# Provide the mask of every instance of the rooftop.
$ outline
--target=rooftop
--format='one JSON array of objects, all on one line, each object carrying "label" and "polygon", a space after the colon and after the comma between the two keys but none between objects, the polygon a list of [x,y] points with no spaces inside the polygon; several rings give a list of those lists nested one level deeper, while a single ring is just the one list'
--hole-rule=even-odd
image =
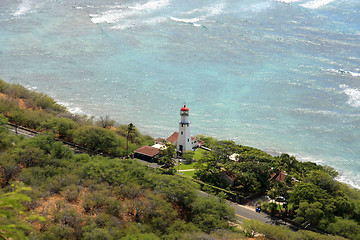
[{"label": "rooftop", "polygon": [[166,139],[167,142],[175,143],[178,139],[179,132],[178,134],[178,132],[174,132],[171,136]]},{"label": "rooftop", "polygon": [[135,153],[139,153],[147,156],[153,157],[159,153],[159,149],[152,147],[148,146],[144,146],[140,148],[136,150],[135,149]]}]

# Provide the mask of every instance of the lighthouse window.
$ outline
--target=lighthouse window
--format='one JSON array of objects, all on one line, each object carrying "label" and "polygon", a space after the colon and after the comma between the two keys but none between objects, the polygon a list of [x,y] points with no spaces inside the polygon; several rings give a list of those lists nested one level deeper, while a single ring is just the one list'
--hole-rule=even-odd
[{"label": "lighthouse window", "polygon": [[181,135],[183,135],[183,131],[181,131]]},{"label": "lighthouse window", "polygon": [[188,141],[189,143],[189,138]]}]

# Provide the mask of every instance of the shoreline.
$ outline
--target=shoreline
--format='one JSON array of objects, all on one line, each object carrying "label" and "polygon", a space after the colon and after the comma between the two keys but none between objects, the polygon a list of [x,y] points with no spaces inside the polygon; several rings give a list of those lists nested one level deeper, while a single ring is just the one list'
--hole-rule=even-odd
[{"label": "shoreline", "polygon": [[[322,166],[331,166],[337,171],[339,175],[334,179],[340,182],[346,184],[352,188],[360,190],[360,185],[355,183],[350,177],[344,175],[343,171],[339,170],[332,166],[327,164],[323,164],[322,160],[314,161],[316,157],[310,156],[306,156],[295,153],[283,151],[279,151],[272,149],[266,149],[264,150],[260,147],[249,145],[245,143],[244,145],[256,148],[269,154],[274,157],[280,156],[281,154],[285,153],[295,157],[298,161],[305,162],[310,162],[315,163]],[[77,106],[76,103],[71,102],[67,102],[51,97],[59,104],[65,107],[69,112],[73,114],[86,115],[89,117],[93,117],[98,120],[99,116],[93,116],[92,114],[88,114],[87,111],[82,108]],[[143,129],[139,129],[141,132],[154,138],[155,139],[160,136],[155,136],[151,133]],[[37,87],[32,87],[26,84],[26,88],[31,91],[40,92]],[[170,130],[168,131],[170,135],[176,128],[175,126],[172,131]],[[237,144],[241,144],[236,141],[234,140]],[[210,136],[210,135],[203,134],[206,136]],[[219,139],[217,137],[211,136],[212,137]],[[121,124],[126,124],[124,123],[118,123]],[[226,140],[225,138],[221,140]]]}]

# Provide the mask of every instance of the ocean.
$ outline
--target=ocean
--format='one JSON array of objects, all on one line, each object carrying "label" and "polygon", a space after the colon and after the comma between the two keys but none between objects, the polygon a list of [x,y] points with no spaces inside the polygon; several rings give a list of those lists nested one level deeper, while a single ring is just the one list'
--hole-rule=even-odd
[{"label": "ocean", "polygon": [[35,90],[43,92],[54,98],[73,112],[98,117],[107,115],[123,124],[133,123],[141,132],[156,137],[167,137],[178,129],[179,111],[185,102],[190,109],[191,130],[193,134],[203,134],[222,139],[227,139],[275,153],[285,152],[295,156],[300,160],[310,161],[334,167],[340,174],[338,179],[360,189],[360,1],[354,0],[177,0],[0,0],[0,78],[11,83],[18,83]]}]

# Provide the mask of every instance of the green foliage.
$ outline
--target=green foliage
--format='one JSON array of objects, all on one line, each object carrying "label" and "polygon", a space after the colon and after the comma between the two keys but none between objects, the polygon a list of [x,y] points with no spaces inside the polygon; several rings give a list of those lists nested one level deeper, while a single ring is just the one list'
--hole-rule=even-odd
[{"label": "green foliage", "polygon": [[56,135],[61,139],[63,139],[69,141],[73,141],[73,132],[79,127],[77,123],[70,119],[62,117],[60,118],[56,118],[52,117],[54,118],[48,118],[46,121],[42,122],[41,127],[46,129],[52,133]]},{"label": "green foliage", "polygon": [[6,149],[11,146],[11,139],[9,135],[8,134],[8,129],[6,128],[6,124],[8,121],[9,120],[0,113],[0,152]]},{"label": "green foliage", "polygon": [[175,146],[171,143],[166,143],[160,150],[158,162],[159,164],[164,166],[166,168],[170,168],[174,167],[175,163],[174,158],[176,153],[175,150]]},{"label": "green foliage", "polygon": [[[268,181],[269,177],[269,170],[271,167],[270,162],[273,160],[271,156],[259,150],[249,147],[238,145],[231,141],[221,141],[213,146],[213,151],[205,152],[196,164],[197,171],[195,175],[201,180],[207,183],[224,188],[229,188],[232,190],[244,193],[249,193],[263,191],[267,190],[269,183]],[[233,177],[233,186],[223,180],[221,176],[223,173]],[[229,156],[235,153],[237,154],[237,161],[233,161],[229,159]]]},{"label": "green foliage", "polygon": [[13,178],[20,172],[20,168],[14,159],[10,157],[7,153],[0,155],[0,167],[2,175],[1,177],[2,179],[1,184],[4,186],[8,185]]},{"label": "green foliage", "polygon": [[25,209],[22,203],[28,202],[32,199],[20,192],[32,190],[31,188],[18,184],[15,186],[13,185],[14,190],[10,192],[2,192],[0,195],[0,237],[4,239],[27,239],[27,236],[33,229],[32,225],[27,221],[31,220],[33,221],[37,220],[44,221],[44,218],[40,217],[24,211]]},{"label": "green foliage", "polygon": [[112,235],[111,235],[107,229],[99,228],[95,228],[90,232],[85,233],[83,239],[86,240],[112,240],[114,239]]},{"label": "green foliage", "polygon": [[116,156],[120,156],[122,151],[124,150],[124,145],[125,139],[121,137],[116,135],[114,131],[93,126],[85,126],[81,127],[75,131],[74,136],[75,143],[83,146],[95,152],[102,152],[111,155]]},{"label": "green foliage", "polygon": [[302,230],[295,232],[286,227],[282,226],[277,226],[263,223],[259,221],[253,220],[244,220],[242,226],[243,230],[249,237],[253,237],[255,233],[259,233],[263,234],[266,239],[287,240],[309,239],[316,240],[344,240],[344,238],[336,236],[323,235],[318,233]]},{"label": "green foliage", "polygon": [[197,198],[193,204],[192,203],[192,208],[193,222],[197,224],[203,232],[209,233],[217,229],[224,229],[229,228],[229,221],[235,221],[235,214],[234,210],[227,205],[225,201],[221,201],[213,197],[205,197],[203,198]]},{"label": "green foliage", "polygon": [[136,234],[129,235],[120,239],[123,240],[156,240],[161,239],[154,234],[152,233],[138,233]]},{"label": "green foliage", "polygon": [[156,191],[161,193],[166,196],[169,201],[173,203],[184,207],[189,208],[194,201],[197,197],[196,192],[197,185],[193,182],[187,179],[179,177],[175,177],[170,175],[164,175],[156,176],[150,176],[149,180],[151,184],[150,186]]},{"label": "green foliage", "polygon": [[64,196],[67,201],[72,202],[76,201],[78,199],[80,192],[80,187],[77,185],[69,185],[71,186],[67,186],[62,192],[63,197]]},{"label": "green foliage", "polygon": [[202,135],[196,135],[196,139],[197,138],[203,141],[204,141],[204,145],[209,148],[212,148],[218,141],[218,139],[208,136]]},{"label": "green foliage", "polygon": [[306,221],[308,224],[309,222],[312,227],[317,227],[319,224],[324,215],[324,212],[322,211],[323,207],[322,203],[316,202],[310,204],[305,201],[301,201],[299,207],[296,211],[297,215],[297,216],[294,220],[302,223]]},{"label": "green foliage", "polygon": [[82,173],[84,178],[92,179],[99,182],[105,182],[111,185],[119,185],[131,181],[131,182],[140,183],[145,180],[146,167],[138,162],[131,160],[125,160],[111,159],[100,157],[96,157],[93,161],[86,164],[84,164]]},{"label": "green foliage", "polygon": [[116,121],[115,120],[111,120],[109,116],[104,116],[106,117],[100,117],[100,118],[96,123],[98,126],[104,128],[109,129],[115,126],[116,125]]},{"label": "green foliage", "polygon": [[330,224],[329,225],[327,229],[328,232],[332,234],[339,235],[343,236],[350,239],[360,239],[360,225],[356,222],[353,220],[344,219],[340,218],[337,218],[335,222]]},{"label": "green foliage", "polygon": [[183,153],[182,158],[184,161],[185,159],[185,164],[189,164],[193,163],[195,152],[193,151],[187,151]]},{"label": "green foliage", "polygon": [[30,146],[25,144],[24,148],[17,148],[15,149],[10,157],[14,159],[17,163],[18,164],[27,168],[37,166],[42,166],[46,163],[47,159],[48,159],[43,150],[38,147]]}]

